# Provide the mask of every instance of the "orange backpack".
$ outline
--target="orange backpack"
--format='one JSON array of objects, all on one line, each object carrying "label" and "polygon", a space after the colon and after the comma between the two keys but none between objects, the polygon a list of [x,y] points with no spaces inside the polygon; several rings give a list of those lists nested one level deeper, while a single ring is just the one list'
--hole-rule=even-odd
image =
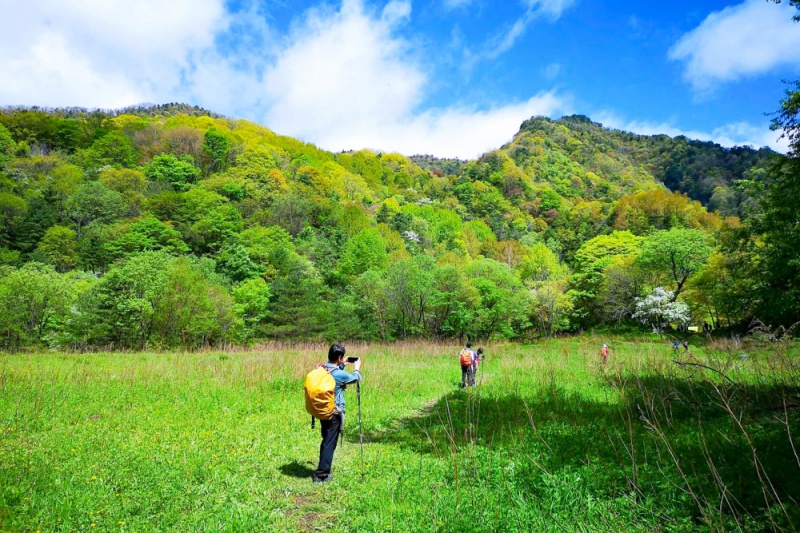
[{"label": "orange backpack", "polygon": [[460,351],[460,362],[461,366],[471,366],[473,362],[472,354],[471,350],[465,348]]}]

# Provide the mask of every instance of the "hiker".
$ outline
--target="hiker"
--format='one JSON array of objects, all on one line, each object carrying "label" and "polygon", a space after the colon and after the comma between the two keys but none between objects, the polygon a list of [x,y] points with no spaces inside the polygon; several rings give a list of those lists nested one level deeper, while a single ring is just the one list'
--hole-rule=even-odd
[{"label": "hiker", "polygon": [[459,357],[462,373],[461,387],[472,386],[474,385],[474,354],[471,348],[473,346],[468,342],[460,352]]},{"label": "hiker", "polygon": [[601,362],[602,364],[606,364],[609,353],[609,350],[607,344],[603,344],[600,352],[601,358]]},{"label": "hiker", "polygon": [[676,339],[675,339],[672,346],[675,353],[677,353],[680,347],[680,342]]},{"label": "hiker", "polygon": [[684,352],[687,353],[688,353],[689,349],[689,344],[688,340],[684,340],[683,342]]},{"label": "hiker", "polygon": [[361,381],[362,377],[360,372],[361,362],[360,358],[353,363],[353,373],[344,372],[346,348],[342,344],[336,343],[329,348],[328,362],[323,365],[335,380],[335,411],[329,420],[321,420],[321,435],[320,454],[318,467],[311,477],[314,483],[327,482],[332,480],[331,469],[334,454],[339,436],[343,429],[345,410],[345,400],[344,393],[347,385]]},{"label": "hiker", "polygon": [[475,379],[477,374],[479,364],[483,361],[482,353],[483,355],[483,348],[479,347],[474,353],[473,358],[473,365],[472,369],[473,375],[473,384],[475,383]]}]

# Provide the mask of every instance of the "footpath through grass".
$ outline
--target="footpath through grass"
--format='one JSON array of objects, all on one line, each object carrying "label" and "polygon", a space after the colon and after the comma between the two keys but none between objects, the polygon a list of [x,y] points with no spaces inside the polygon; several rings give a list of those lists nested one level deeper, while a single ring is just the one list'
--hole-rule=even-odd
[{"label": "footpath through grass", "polygon": [[227,353],[161,354],[149,353],[0,355],[0,531],[31,531],[597,531],[797,530],[800,526],[800,441],[800,402],[797,354],[783,345],[760,348],[721,346],[678,356],[689,365],[679,366],[666,343],[616,341],[607,367],[599,367],[600,338],[584,337],[532,345],[488,345],[476,388],[460,390],[459,347],[428,344],[348,345],[348,355],[363,356],[364,478],[361,474],[355,389],[348,390],[347,433],[335,456],[333,484],[312,485],[309,478],[317,460],[319,433],[310,429],[302,398],[302,378],[326,354],[326,345]]}]

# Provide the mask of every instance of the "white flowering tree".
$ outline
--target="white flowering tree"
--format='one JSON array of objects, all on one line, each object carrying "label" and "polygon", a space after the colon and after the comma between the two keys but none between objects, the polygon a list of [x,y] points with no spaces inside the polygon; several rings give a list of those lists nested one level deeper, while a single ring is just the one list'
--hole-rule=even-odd
[{"label": "white flowering tree", "polygon": [[635,306],[636,310],[633,314],[634,319],[651,326],[654,333],[661,335],[664,328],[669,324],[675,322],[687,322],[689,319],[689,308],[685,303],[674,301],[674,293],[661,287],[657,287],[648,295],[642,298],[637,298]]}]

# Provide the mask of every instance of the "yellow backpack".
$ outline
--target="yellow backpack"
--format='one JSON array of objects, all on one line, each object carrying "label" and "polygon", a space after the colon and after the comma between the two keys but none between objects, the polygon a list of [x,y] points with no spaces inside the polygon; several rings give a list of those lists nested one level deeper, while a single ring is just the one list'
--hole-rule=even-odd
[{"label": "yellow backpack", "polygon": [[319,366],[310,372],[306,377],[304,386],[306,409],[312,416],[312,428],[313,426],[313,418],[318,418],[321,420],[329,420],[335,412],[335,380],[331,374],[331,370],[324,366]]}]

